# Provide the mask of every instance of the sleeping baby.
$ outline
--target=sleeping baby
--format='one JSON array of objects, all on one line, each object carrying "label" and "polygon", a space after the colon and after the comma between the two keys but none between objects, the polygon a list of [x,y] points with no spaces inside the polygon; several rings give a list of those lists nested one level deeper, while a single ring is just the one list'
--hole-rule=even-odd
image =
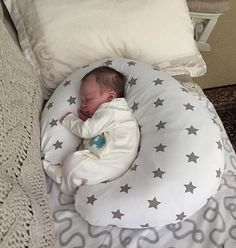
[{"label": "sleeping baby", "polygon": [[60,123],[66,128],[84,140],[79,147],[78,151],[68,155],[61,166],[49,164],[45,169],[47,174],[55,181],[60,184],[61,191],[68,195],[73,195],[78,187],[83,184],[92,185],[116,179],[126,172],[131,165],[137,155],[140,137],[139,128],[133,114],[124,97],[125,77],[123,74],[110,67],[102,66],[92,70],[82,78],[80,89],[80,107],[78,110],[78,116],[69,112],[61,118]]}]

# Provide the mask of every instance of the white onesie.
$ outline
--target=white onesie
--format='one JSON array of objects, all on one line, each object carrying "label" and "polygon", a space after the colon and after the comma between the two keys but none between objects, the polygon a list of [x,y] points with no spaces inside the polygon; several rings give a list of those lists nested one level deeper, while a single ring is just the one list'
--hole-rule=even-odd
[{"label": "white onesie", "polygon": [[64,126],[76,135],[83,139],[83,143],[79,150],[71,154],[66,158],[62,167],[61,168],[61,191],[71,196],[81,184],[94,185],[106,181],[114,180],[124,174],[131,165],[137,155],[140,137],[139,128],[132,112],[124,98],[116,98],[111,101],[101,104],[92,117],[84,121],[80,120],[75,114],[70,114],[65,117],[62,124]]}]

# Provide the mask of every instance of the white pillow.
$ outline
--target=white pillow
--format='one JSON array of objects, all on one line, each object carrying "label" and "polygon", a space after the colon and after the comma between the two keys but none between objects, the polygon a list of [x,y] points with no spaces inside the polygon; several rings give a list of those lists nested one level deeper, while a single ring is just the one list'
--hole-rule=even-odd
[{"label": "white pillow", "polygon": [[162,0],[148,1],[126,0],[119,1],[115,0],[89,0],[85,1],[71,0],[23,0],[19,1],[13,0],[4,0],[8,8],[18,32],[20,43],[24,54],[41,76],[46,95],[50,95],[53,89],[77,68],[101,59],[112,57],[121,57],[140,60],[164,70],[172,75],[187,74],[194,76],[200,76],[206,72],[206,66],[195,44],[192,24],[187,5],[185,0]]},{"label": "white pillow", "polygon": [[[56,120],[69,110],[75,111],[78,97],[72,107],[68,103],[69,96],[77,97],[80,79],[88,72],[94,68],[103,65],[108,65],[125,74],[128,78],[126,86],[126,99],[133,110],[136,118],[141,128],[141,140],[139,153],[130,170],[121,177],[111,182],[103,183],[91,186],[84,185],[80,187],[75,196],[76,209],[86,221],[94,225],[102,226],[113,225],[124,228],[144,228],[150,226],[161,227],[168,224],[182,220],[191,215],[203,206],[209,197],[216,192],[220,181],[220,174],[224,167],[224,155],[222,149],[222,143],[219,129],[212,119],[213,115],[206,107],[201,105],[197,98],[189,93],[183,85],[163,72],[159,71],[148,65],[136,61],[124,59],[110,59],[97,62],[76,71],[59,86],[47,103],[42,116],[42,145],[44,156],[52,158],[59,163],[66,155],[69,150],[74,151],[80,140],[76,140],[72,146],[70,134],[58,126],[51,127],[50,123],[53,117]],[[55,140],[63,142],[62,148],[55,149]],[[48,110],[48,106],[53,101],[53,107]]]}]

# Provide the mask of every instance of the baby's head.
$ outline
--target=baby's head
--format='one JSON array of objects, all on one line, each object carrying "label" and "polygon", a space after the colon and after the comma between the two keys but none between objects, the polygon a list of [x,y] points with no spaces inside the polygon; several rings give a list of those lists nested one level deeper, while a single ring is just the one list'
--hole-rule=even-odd
[{"label": "baby's head", "polygon": [[92,117],[93,114],[102,103],[108,102],[118,97],[124,97],[124,92],[126,77],[121,73],[112,68],[104,66],[102,66],[94,69],[87,74],[81,79],[80,94],[80,109],[78,110],[79,116],[82,120],[86,120],[88,118]]}]

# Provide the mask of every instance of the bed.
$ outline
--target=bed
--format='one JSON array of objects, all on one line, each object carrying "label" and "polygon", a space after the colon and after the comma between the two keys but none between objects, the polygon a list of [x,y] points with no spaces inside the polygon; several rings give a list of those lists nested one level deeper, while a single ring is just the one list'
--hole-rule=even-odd
[{"label": "bed", "polygon": [[[0,159],[1,167],[0,221],[1,232],[0,247],[115,247],[196,247],[211,247],[230,248],[236,245],[235,205],[236,189],[236,156],[220,119],[211,103],[197,84],[193,83],[191,77],[203,75],[206,71],[206,66],[193,40],[193,30],[185,1],[157,1],[135,7],[135,1],[112,1],[112,6],[105,0],[101,2],[95,1],[48,1],[44,0],[32,1],[16,1],[4,0],[13,22],[0,20],[1,39],[0,43],[1,67],[1,155]],[[105,63],[123,57],[128,59],[128,65],[132,67],[136,60],[141,62],[180,81],[181,85],[196,102],[209,112],[219,131],[221,141],[218,145],[224,154],[224,166],[217,171],[215,177],[220,180],[216,191],[202,207],[186,218],[184,212],[178,214],[175,222],[156,227],[143,224],[142,228],[118,227],[114,225],[102,226],[90,224],[78,214],[74,202],[74,198],[63,195],[56,184],[44,174],[41,161],[39,120],[44,106],[48,107],[50,97],[60,83],[66,83],[72,72],[82,70],[96,61],[104,59]],[[110,15],[109,8],[113,10],[114,22],[106,22]],[[94,19],[88,24],[88,11]],[[13,23],[18,33],[17,38],[12,28]],[[140,22],[148,15],[148,20]],[[61,32],[51,32],[59,28]],[[144,38],[141,30],[146,30]],[[4,7],[5,16],[9,15]],[[153,33],[154,28],[160,32]],[[11,30],[10,35],[5,27]],[[163,22],[167,23],[163,30]],[[131,30],[131,35],[125,35]]]}]

